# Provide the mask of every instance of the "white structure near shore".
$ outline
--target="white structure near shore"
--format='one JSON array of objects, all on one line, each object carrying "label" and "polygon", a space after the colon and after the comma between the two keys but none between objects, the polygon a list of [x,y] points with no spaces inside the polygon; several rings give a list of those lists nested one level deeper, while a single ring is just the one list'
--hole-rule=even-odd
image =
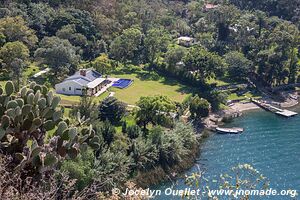
[{"label": "white structure near shore", "polygon": [[116,81],[105,78],[103,78],[101,74],[96,71],[92,69],[81,69],[73,75],[67,78],[61,83],[55,85],[55,87],[56,93],[60,94],[69,95],[78,95],[80,96],[84,94],[84,91],[86,91],[86,94],[90,96],[96,96],[106,91],[107,88],[111,86],[113,81]]},{"label": "white structure near shore", "polygon": [[193,45],[195,41],[194,38],[193,38],[186,36],[182,36],[177,39],[177,43],[182,46],[189,47]]}]

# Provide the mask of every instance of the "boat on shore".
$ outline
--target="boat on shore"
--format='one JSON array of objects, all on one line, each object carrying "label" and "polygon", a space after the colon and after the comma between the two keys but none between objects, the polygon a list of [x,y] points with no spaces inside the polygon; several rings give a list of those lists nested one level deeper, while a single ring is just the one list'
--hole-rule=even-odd
[{"label": "boat on shore", "polygon": [[217,127],[216,130],[217,133],[222,134],[240,134],[245,130],[242,128],[235,127],[231,128],[223,128]]}]

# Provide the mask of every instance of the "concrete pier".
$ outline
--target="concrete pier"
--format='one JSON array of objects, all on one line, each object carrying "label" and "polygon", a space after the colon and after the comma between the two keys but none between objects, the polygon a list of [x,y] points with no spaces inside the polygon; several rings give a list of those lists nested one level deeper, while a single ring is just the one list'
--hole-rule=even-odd
[{"label": "concrete pier", "polygon": [[251,101],[260,107],[268,111],[284,117],[292,117],[297,115],[298,113],[284,109],[281,109],[271,105],[264,102],[259,101],[254,99],[251,99]]}]

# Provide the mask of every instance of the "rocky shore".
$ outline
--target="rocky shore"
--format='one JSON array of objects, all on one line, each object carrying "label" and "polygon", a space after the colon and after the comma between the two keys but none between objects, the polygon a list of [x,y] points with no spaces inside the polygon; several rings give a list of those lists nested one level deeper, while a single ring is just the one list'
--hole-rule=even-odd
[{"label": "rocky shore", "polygon": [[[237,117],[240,117],[243,113],[243,112],[251,110],[260,109],[260,107],[253,103],[250,100],[246,102],[241,102],[231,103],[228,107],[227,109],[220,111],[216,113],[212,113],[205,119],[204,120],[204,127],[209,130],[215,130],[215,128],[221,125],[225,122],[229,121]],[[284,101],[280,101],[269,97],[264,97],[260,99],[270,104],[276,106],[279,108],[290,108],[298,105],[299,103],[299,93],[296,91],[290,92],[287,91],[282,94],[286,97]]]}]

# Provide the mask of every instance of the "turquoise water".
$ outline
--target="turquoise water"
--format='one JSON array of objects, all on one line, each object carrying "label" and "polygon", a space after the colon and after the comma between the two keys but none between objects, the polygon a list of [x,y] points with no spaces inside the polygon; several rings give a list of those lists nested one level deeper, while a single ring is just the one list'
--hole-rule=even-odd
[{"label": "turquoise water", "polygon": [[[218,178],[220,174],[228,172],[230,168],[237,165],[246,163],[250,164],[256,169],[266,176],[270,181],[270,187],[276,189],[295,189],[300,193],[300,115],[293,118],[286,119],[264,111],[252,111],[226,125],[241,127],[245,129],[244,133],[239,135],[223,135],[215,134],[210,137],[202,144],[201,153],[194,167],[184,173],[189,174],[200,170],[205,172],[205,177],[211,181]],[[186,187],[183,179],[178,178],[175,182],[166,182],[153,188],[165,190],[164,189],[172,186],[176,189],[182,189]],[[178,197],[167,197],[162,195],[154,199],[181,199]],[[292,199],[289,197],[273,197],[268,199]],[[295,110],[299,112],[300,108]],[[258,198],[250,198],[253,199],[260,199]],[[299,195],[296,199],[300,198]]]}]

